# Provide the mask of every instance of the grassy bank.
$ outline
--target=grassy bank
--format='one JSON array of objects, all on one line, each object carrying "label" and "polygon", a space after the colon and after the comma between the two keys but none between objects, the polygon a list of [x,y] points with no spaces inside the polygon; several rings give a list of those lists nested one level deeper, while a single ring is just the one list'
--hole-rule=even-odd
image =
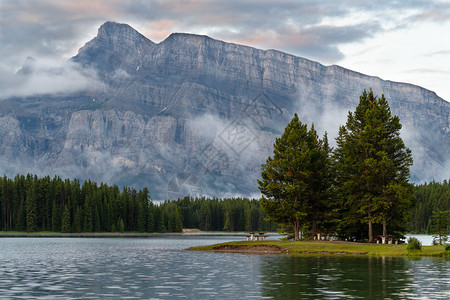
[{"label": "grassy bank", "polygon": [[[363,255],[386,256],[425,256],[446,257],[450,258],[450,251],[445,251],[445,246],[422,246],[422,251],[412,252],[407,252],[405,244],[401,245],[388,245],[346,242],[304,241],[297,242],[287,241],[239,241],[205,246],[193,247],[186,250],[202,251],[225,252],[260,253],[278,253],[294,255]],[[264,251],[270,247],[273,249],[277,248],[279,251]]]}]

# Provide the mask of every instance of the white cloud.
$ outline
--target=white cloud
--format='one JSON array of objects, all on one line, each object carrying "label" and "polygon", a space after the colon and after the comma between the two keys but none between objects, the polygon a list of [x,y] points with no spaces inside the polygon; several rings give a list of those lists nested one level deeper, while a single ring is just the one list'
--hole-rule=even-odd
[{"label": "white cloud", "polygon": [[36,95],[53,94],[63,95],[81,91],[105,88],[104,84],[99,80],[95,71],[87,68],[83,68],[74,62],[68,61],[61,62],[47,59],[41,60],[36,60],[28,58],[21,70],[15,74],[7,71],[0,72],[0,99],[11,97],[24,97]]}]

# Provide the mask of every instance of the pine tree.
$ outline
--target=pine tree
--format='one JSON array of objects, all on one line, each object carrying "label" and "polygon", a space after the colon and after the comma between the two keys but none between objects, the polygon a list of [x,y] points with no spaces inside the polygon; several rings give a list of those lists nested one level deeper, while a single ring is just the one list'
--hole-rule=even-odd
[{"label": "pine tree", "polygon": [[30,232],[35,232],[37,229],[37,208],[35,196],[35,183],[33,183],[33,188],[27,193],[26,200],[26,211],[27,231]]},{"label": "pine tree", "polygon": [[82,209],[79,205],[76,210],[75,217],[74,215],[73,231],[78,233],[81,232],[82,232],[83,226],[83,214]]},{"label": "pine tree", "polygon": [[401,123],[398,117],[392,115],[388,104],[384,96],[377,98],[370,89],[369,93],[364,91],[354,113],[349,112],[346,125],[340,127],[337,143],[337,147],[334,153],[343,206],[347,208],[350,214],[359,214],[368,225],[368,241],[373,242],[373,224],[383,224],[383,235],[387,235],[387,224],[393,217],[405,219],[413,199],[411,186],[408,182],[409,174],[409,168],[412,164],[411,152],[404,144],[400,136]]},{"label": "pine tree", "polygon": [[70,206],[68,205],[67,204],[64,210],[62,221],[62,229],[61,229],[63,233],[67,233],[71,232],[71,219]]},{"label": "pine tree", "polygon": [[314,228],[322,205],[322,193],[329,189],[327,174],[322,180],[320,174],[326,174],[329,167],[327,158],[329,152],[328,145],[319,139],[313,125],[308,132],[307,125],[300,122],[296,113],[286,128],[282,136],[275,141],[273,155],[267,159],[266,163],[262,165],[262,180],[258,180],[259,188],[263,196],[261,202],[262,207],[271,220],[277,223],[284,228],[291,227],[295,240],[299,240],[299,230],[309,220]]},{"label": "pine tree", "polygon": [[144,232],[146,228],[147,217],[148,211],[147,207],[145,207],[143,203],[141,203],[141,202],[137,204],[137,211],[138,209],[137,218],[137,231],[142,232]]},{"label": "pine tree", "polygon": [[147,216],[148,216],[147,222],[147,226],[146,231],[149,232],[155,232],[155,219],[153,205],[151,202],[148,207],[148,212]]},{"label": "pine tree", "polygon": [[26,230],[27,229],[26,222],[26,211],[25,206],[27,206],[23,203],[26,201],[21,201],[21,203],[19,207],[19,210],[17,220],[17,230],[22,231]]},{"label": "pine tree", "polygon": [[444,211],[436,210],[433,212],[432,219],[432,224],[431,228],[433,236],[433,243],[436,244],[441,245],[445,243],[448,239],[450,222],[450,210]]},{"label": "pine tree", "polygon": [[178,206],[177,208],[174,204],[169,218],[169,231],[172,232],[182,232],[183,227],[182,225],[181,214],[179,213]]},{"label": "pine tree", "polygon": [[61,231],[61,219],[59,210],[56,204],[56,200],[53,200],[52,211],[52,231],[59,232],[57,231]]},{"label": "pine tree", "polygon": [[224,225],[223,230],[226,231],[233,231],[231,223],[231,212],[228,210],[225,211],[224,221]]},{"label": "pine tree", "polygon": [[122,218],[119,218],[117,226],[118,231],[122,233],[123,232],[125,231],[125,227],[124,222]]},{"label": "pine tree", "polygon": [[84,232],[92,232],[93,230],[93,218],[91,205],[92,199],[90,195],[86,197],[85,202],[83,208],[83,225],[82,227]]}]

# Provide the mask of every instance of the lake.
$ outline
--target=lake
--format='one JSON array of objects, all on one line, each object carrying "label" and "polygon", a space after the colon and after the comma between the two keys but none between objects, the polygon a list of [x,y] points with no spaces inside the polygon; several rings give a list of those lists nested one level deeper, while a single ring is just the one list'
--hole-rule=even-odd
[{"label": "lake", "polygon": [[181,236],[161,238],[0,238],[0,298],[53,299],[220,299],[321,299],[384,299],[450,299],[450,259],[439,258],[371,257],[363,256],[321,256],[297,257],[282,255],[266,255],[211,253],[182,250],[191,246],[245,239],[241,237],[216,237]]}]

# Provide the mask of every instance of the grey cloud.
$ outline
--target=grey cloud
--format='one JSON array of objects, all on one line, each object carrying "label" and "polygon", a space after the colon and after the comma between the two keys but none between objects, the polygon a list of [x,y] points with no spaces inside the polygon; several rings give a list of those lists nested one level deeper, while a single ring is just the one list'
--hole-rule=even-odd
[{"label": "grey cloud", "polygon": [[411,16],[406,20],[416,22],[433,22],[440,23],[447,22],[450,18],[450,3],[447,1],[429,1],[431,3],[423,4],[422,9],[417,13]]},{"label": "grey cloud", "polygon": [[[403,18],[408,10],[416,10],[420,12],[413,17],[415,21],[441,21],[449,16],[450,5],[446,2],[418,0],[394,1],[316,1],[310,0],[292,1],[218,1],[123,1],[119,0],[82,2],[78,1],[25,1],[3,0],[0,9],[0,57],[8,58],[2,62],[3,68],[16,69],[27,56],[33,56],[37,58],[52,56],[65,57],[75,54],[77,49],[94,36],[96,28],[108,20],[127,23],[142,31],[153,33],[158,36],[175,31],[207,34],[211,37],[228,41],[242,43],[264,49],[272,48],[328,63],[335,63],[344,57],[339,50],[341,44],[357,42],[387,30],[382,26],[384,18],[403,26],[409,21]],[[325,17],[337,18],[346,17],[359,12],[368,13],[371,20],[347,26],[335,26],[322,23]],[[149,28],[155,23],[170,20],[160,28]]]}]

